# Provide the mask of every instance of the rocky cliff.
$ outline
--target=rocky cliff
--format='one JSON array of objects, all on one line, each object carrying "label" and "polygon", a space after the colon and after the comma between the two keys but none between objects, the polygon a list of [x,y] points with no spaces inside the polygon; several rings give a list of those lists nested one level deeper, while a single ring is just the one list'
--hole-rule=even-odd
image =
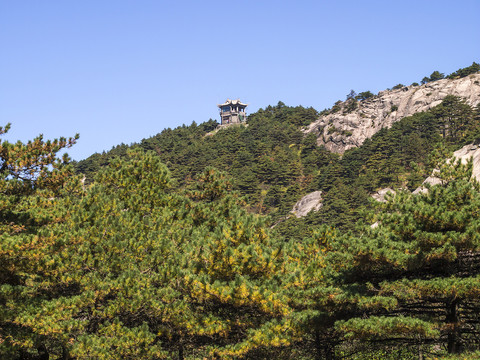
[{"label": "rocky cliff", "polygon": [[465,98],[468,104],[473,106],[480,103],[480,72],[460,79],[444,79],[417,86],[412,85],[393,90],[382,91],[377,95],[362,101],[352,99],[345,102],[336,104],[334,108],[304,129],[305,133],[316,133],[318,145],[324,145],[329,151],[341,153],[351,148],[360,146],[366,139],[371,137],[382,128],[389,127],[395,122],[419,112],[425,111],[439,104],[448,95],[453,95]]}]

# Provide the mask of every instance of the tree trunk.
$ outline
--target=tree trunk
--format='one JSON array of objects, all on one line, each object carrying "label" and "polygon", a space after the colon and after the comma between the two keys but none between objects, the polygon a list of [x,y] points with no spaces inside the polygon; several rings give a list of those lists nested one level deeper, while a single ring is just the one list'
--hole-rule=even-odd
[{"label": "tree trunk", "polygon": [[62,346],[62,355],[61,360],[70,360],[72,359],[66,346]]},{"label": "tree trunk", "polygon": [[447,338],[447,349],[448,353],[453,354],[457,354],[461,352],[461,341],[458,326],[458,313],[457,309],[458,303],[456,299],[446,304],[446,317],[445,321],[449,326],[449,330]]},{"label": "tree trunk", "polygon": [[47,349],[45,345],[43,344],[41,344],[41,345],[37,347],[38,354],[38,360],[49,360],[49,354]]},{"label": "tree trunk", "polygon": [[325,359],[328,360],[335,360],[335,355],[334,348],[331,343],[327,343],[324,348],[325,354]]},{"label": "tree trunk", "polygon": [[315,359],[318,360],[334,360],[336,359],[335,355],[334,346],[331,342],[322,342],[320,335],[320,333],[317,329],[315,332],[315,346],[316,350]]},{"label": "tree trunk", "polygon": [[184,360],[184,352],[183,345],[184,344],[180,343],[178,349],[178,360]]},{"label": "tree trunk", "polygon": [[316,330],[315,333],[315,346],[316,350],[315,359],[318,360],[322,360],[322,348],[321,344],[320,335],[318,330]]}]

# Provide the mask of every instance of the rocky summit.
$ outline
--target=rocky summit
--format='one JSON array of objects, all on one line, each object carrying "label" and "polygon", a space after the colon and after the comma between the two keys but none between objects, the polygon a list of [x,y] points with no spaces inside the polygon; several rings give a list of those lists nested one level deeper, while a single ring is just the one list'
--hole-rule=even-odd
[{"label": "rocky summit", "polygon": [[405,117],[427,110],[439,104],[448,94],[463,97],[469,105],[474,106],[480,103],[480,74],[476,73],[459,79],[443,79],[420,85],[403,86],[395,89],[382,91],[367,99],[360,101],[353,98],[343,102],[339,102],[330,110],[308,126],[303,129],[304,133],[315,133],[317,137],[317,145],[323,145],[331,152],[342,153],[351,148],[361,146],[366,139],[371,137],[383,128],[389,128],[394,123]]}]

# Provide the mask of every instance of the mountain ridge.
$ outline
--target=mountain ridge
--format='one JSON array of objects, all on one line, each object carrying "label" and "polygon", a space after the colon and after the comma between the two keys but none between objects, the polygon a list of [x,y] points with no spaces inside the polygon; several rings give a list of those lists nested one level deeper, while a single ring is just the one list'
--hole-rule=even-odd
[{"label": "mountain ridge", "polygon": [[[321,192],[321,205],[302,220],[296,217],[279,225],[279,229],[285,236],[298,238],[304,235],[299,229],[306,229],[313,225],[327,224],[339,228],[353,229],[372,193],[387,187],[415,189],[428,177],[434,165],[429,158],[435,149],[442,146],[452,152],[467,144],[480,141],[480,106],[474,108],[467,103],[478,104],[479,87],[475,82],[480,79],[479,66],[475,63],[471,67],[462,69],[442,80],[444,75],[436,71],[422,81],[425,85],[398,86],[375,95],[369,92],[350,94],[347,101],[338,103],[331,109],[320,113],[312,108],[286,106],[281,100],[275,107],[270,105],[248,116],[248,126],[227,127],[217,132],[218,122],[211,119],[204,123],[168,129],[137,144],[119,145],[107,153],[97,154],[75,164],[76,171],[85,175],[88,183],[93,181],[95,174],[116,157],[125,157],[129,148],[140,148],[146,151],[153,151],[170,170],[179,187],[185,187],[207,167],[221,169],[231,176],[232,188],[244,197],[250,211],[269,216],[272,225],[290,214],[294,206],[308,194]],[[304,132],[323,119],[334,116],[354,116],[367,107],[393,119],[390,123],[382,123],[376,128],[371,127],[359,146],[353,146],[341,155],[319,142],[317,132]],[[328,135],[352,139],[359,137],[347,128],[340,129],[331,124],[322,126]],[[362,135],[358,120],[356,130]],[[469,95],[466,101],[461,95]],[[359,118],[366,121],[366,115]],[[403,116],[410,112],[411,116]]]},{"label": "mountain ridge", "polygon": [[390,90],[385,90],[364,100],[359,101],[353,98],[348,99],[344,102],[337,102],[334,107],[302,130],[305,134],[314,133],[317,137],[317,145],[323,146],[330,151],[341,154],[349,149],[361,146],[366,139],[371,137],[383,128],[390,128],[395,122],[419,112],[426,111],[441,103],[446,96],[451,95],[462,97],[471,106],[475,106],[480,103],[480,74],[476,73],[457,79],[443,79],[420,85],[403,86]]}]

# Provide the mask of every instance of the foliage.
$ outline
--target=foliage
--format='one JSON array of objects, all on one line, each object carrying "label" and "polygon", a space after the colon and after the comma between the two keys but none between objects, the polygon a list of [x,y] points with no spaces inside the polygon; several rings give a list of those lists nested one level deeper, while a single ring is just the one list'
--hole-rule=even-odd
[{"label": "foliage", "polygon": [[344,115],[352,112],[358,108],[358,103],[355,99],[355,97],[351,97],[345,102],[343,112]]},{"label": "foliage", "polygon": [[467,132],[478,128],[478,123],[474,123],[473,110],[463,99],[452,95],[448,95],[444,99],[441,104],[434,108],[432,112],[438,123],[439,129],[443,138],[446,138],[451,141],[458,141],[467,136]]},{"label": "foliage", "polygon": [[[132,146],[154,151],[169,168],[174,178],[178,179],[179,185],[183,186],[210,165],[228,172],[233,178],[233,188],[248,196],[251,209],[261,213],[273,215],[277,218],[286,215],[298,198],[311,184],[311,177],[330,155],[326,150],[318,147],[315,141],[304,139],[299,127],[310,123],[318,117],[318,113],[313,108],[289,107],[280,102],[275,106],[269,106],[249,116],[248,127],[230,127],[219,131],[213,135],[206,133],[212,129],[212,120],[204,124],[185,126],[174,129],[167,129],[155,136]],[[115,155],[125,156],[115,149],[110,153],[94,155],[76,165],[77,171],[84,173],[91,180],[97,169],[110,162]]]},{"label": "foliage", "polygon": [[424,77],[421,82],[421,84],[426,84],[426,83],[435,81],[440,80],[445,78],[445,76],[444,74],[439,72],[440,71],[435,71],[428,77]]},{"label": "foliage", "polygon": [[242,356],[261,347],[277,347],[288,343],[288,324],[283,317],[289,311],[276,289],[280,282],[276,274],[283,249],[268,236],[259,217],[246,213],[224,174],[210,168],[205,171],[186,193],[175,190],[168,171],[155,154],[136,151],[127,151],[127,157],[114,159],[98,175],[81,200],[71,205],[66,220],[53,226],[45,235],[54,251],[45,253],[42,260],[51,267],[53,281],[59,292],[54,296],[37,297],[37,306],[21,308],[15,319],[16,323],[49,340],[44,344],[52,355],[60,356],[60,351],[73,358],[120,359],[194,358],[212,356],[226,358]]},{"label": "foliage", "polygon": [[444,74],[439,72],[440,71],[435,71],[428,77],[424,77],[421,82],[421,84],[426,84],[426,83],[435,81],[440,80],[445,78],[445,76]]},{"label": "foliage", "polygon": [[[67,209],[71,202],[70,198],[81,193],[80,182],[73,175],[73,168],[68,165],[69,159],[66,153],[61,159],[57,157],[58,152],[73,145],[79,137],[56,139],[52,141],[44,141],[41,135],[25,144],[20,142],[10,143],[6,141],[0,142],[0,166],[1,170],[0,187],[0,311],[0,357],[4,358],[13,357],[14,353],[27,356],[27,349],[37,348],[40,354],[44,352],[45,344],[50,340],[40,333],[36,333],[18,321],[18,316],[24,309],[31,308],[38,309],[40,299],[55,296],[58,291],[55,284],[48,280],[57,273],[50,269],[49,263],[45,255],[51,251],[52,241],[44,232],[48,226],[64,221],[68,213]],[[10,127],[9,123],[5,128],[0,128],[0,135],[5,134]]]},{"label": "foliage", "polygon": [[366,92],[360,92],[355,98],[356,100],[360,100],[361,101],[369,99],[375,97],[375,95],[369,91],[364,91]]},{"label": "foliage", "polygon": [[430,82],[430,78],[428,77],[424,77],[423,79],[422,77],[421,83],[422,85],[427,83]]},{"label": "foliage", "polygon": [[335,113],[339,111],[342,107],[342,103],[343,104],[341,100],[338,100],[330,110],[330,113]]},{"label": "foliage", "polygon": [[352,89],[346,97],[346,100],[355,99],[355,98],[357,95],[357,93]]},{"label": "foliage", "polygon": [[[451,151],[468,142],[479,141],[480,105],[473,109],[458,97],[447,96],[438,107],[398,121],[389,129],[383,129],[359,147],[339,156],[318,146],[315,134],[304,135],[300,129],[320,116],[313,108],[289,107],[280,102],[248,116],[248,125],[216,130],[216,121],[165,130],[156,136],[128,146],[124,144],[75,164],[77,171],[87,175],[84,185],[73,173],[67,156],[58,160],[57,152],[73,144],[76,138],[43,142],[41,136],[28,144],[0,142],[1,187],[0,207],[2,234],[0,238],[0,356],[4,358],[100,359],[235,358],[334,359],[338,357],[365,359],[446,355],[437,349],[442,344],[450,353],[478,349],[479,326],[478,311],[479,184],[469,180],[470,170],[452,162],[438,166],[431,154],[438,146]],[[415,189],[436,165],[444,183],[417,197],[402,191],[378,207],[368,200],[371,193],[382,187]],[[300,219],[288,215],[291,208],[302,195],[315,190],[322,190],[322,208]],[[374,95],[366,91],[334,106],[343,111]],[[378,221],[374,229],[366,225]]]},{"label": "foliage", "polygon": [[[73,145],[77,138],[44,141],[41,136],[26,144],[0,142],[0,331],[0,357],[8,359],[167,359],[232,358],[333,359],[456,358],[463,351],[466,358],[477,358],[480,334],[479,233],[480,185],[470,179],[472,164],[436,163],[438,149],[451,152],[463,144],[480,141],[480,104],[474,109],[459,97],[447,96],[440,105],[402,120],[339,157],[318,146],[315,134],[306,135],[300,130],[321,115],[313,108],[291,107],[281,102],[249,115],[248,125],[218,129],[216,120],[165,130],[156,136],[131,145],[123,144],[74,164],[77,172],[87,176],[84,183],[74,174],[67,155],[60,159],[58,152]],[[371,193],[383,187],[416,189],[435,167],[442,183],[417,196],[401,190],[381,205],[368,201]],[[303,194],[321,189],[323,207],[301,219],[288,215],[293,205]],[[376,96],[368,90],[357,95],[352,89],[345,102],[338,101],[328,113],[355,111],[359,102]],[[478,63],[447,76],[456,79],[479,71]],[[424,79],[424,83],[445,78],[437,70]],[[348,136],[347,132],[332,127],[329,131]]]},{"label": "foliage", "polygon": [[434,71],[430,76],[430,81],[435,81],[440,80],[445,78],[444,74],[439,72],[440,71]]},{"label": "foliage", "polygon": [[458,78],[462,78],[480,71],[480,64],[473,62],[471,66],[463,68],[458,69],[458,70],[448,75],[447,78],[452,79]]},{"label": "foliage", "polygon": [[[366,191],[373,192],[379,188],[408,186],[412,190],[419,186],[419,182],[413,180],[427,177],[430,173],[432,166],[428,164],[428,156],[438,145],[443,144],[449,146],[452,150],[459,146],[476,140],[478,136],[478,109],[473,109],[460,98],[453,96],[447,96],[441,104],[424,113],[418,113],[393,124],[390,129],[383,129],[376,133],[371,139],[367,139],[361,147],[347,151],[341,161],[341,165],[344,170],[339,170],[348,185],[355,182],[356,186],[364,186]],[[418,166],[412,167],[412,163],[416,163]]]},{"label": "foliage", "polygon": [[[248,127],[233,127],[220,130],[213,135],[205,132],[214,126],[213,120],[201,125],[194,124],[173,129],[167,129],[155,136],[132,146],[155,151],[171,171],[179,186],[184,186],[207,166],[221,168],[231,174],[233,189],[246,196],[250,211],[271,215],[271,225],[285,218],[297,200],[310,191],[323,190],[324,206],[319,212],[310,215],[306,220],[291,220],[277,229],[284,236],[297,238],[297,234],[303,233],[302,226],[333,225],[343,229],[353,229],[362,212],[368,205],[368,194],[382,187],[407,187],[414,190],[432,170],[427,160],[429,153],[437,146],[443,143],[452,148],[480,138],[478,131],[478,109],[472,109],[460,99],[450,96],[441,104],[425,113],[412,116],[395,123],[391,129],[381,130],[359,148],[347,151],[341,159],[316,145],[315,134],[304,136],[298,128],[316,119],[318,114],[313,108],[289,107],[280,102],[250,115],[248,119]],[[101,155],[97,154],[77,164],[77,170],[85,173],[88,181],[95,173],[87,169],[99,168],[116,154],[124,156],[127,147],[121,147]],[[358,105],[358,100],[353,98],[336,106],[340,109]],[[330,131],[339,131],[332,127]],[[349,132],[342,132],[345,137]]]},{"label": "foliage", "polygon": [[471,164],[465,165],[451,162],[441,166],[437,174],[444,183],[430,187],[427,192],[417,195],[400,192],[386,203],[374,219],[380,225],[374,228],[366,228],[362,236],[350,238],[344,255],[344,263],[349,264],[343,272],[344,283],[350,288],[356,283],[358,295],[372,298],[384,297],[389,305],[372,308],[366,307],[361,317],[357,316],[345,321],[337,322],[336,328],[349,338],[410,344],[420,344],[431,343],[444,344],[450,353],[457,353],[468,347],[477,346],[478,327],[474,325],[479,308],[479,278],[476,258],[480,249],[479,221],[480,187],[477,182],[471,179]]}]

